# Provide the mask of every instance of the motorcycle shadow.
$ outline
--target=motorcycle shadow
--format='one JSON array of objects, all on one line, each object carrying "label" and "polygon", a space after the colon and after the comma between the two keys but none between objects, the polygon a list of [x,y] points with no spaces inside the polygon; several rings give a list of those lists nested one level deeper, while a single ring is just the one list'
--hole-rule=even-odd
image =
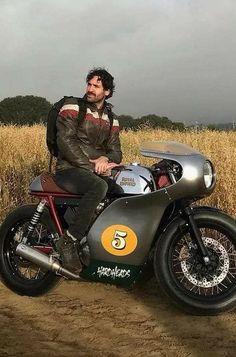
[{"label": "motorcycle shadow", "polygon": [[162,291],[158,285],[154,277],[144,276],[142,280],[129,291],[132,295],[134,299],[144,306],[150,317],[150,321],[145,323],[147,328],[152,336],[162,340],[166,354],[173,352],[176,356],[176,348],[178,345],[179,355],[200,357],[204,356],[235,356],[236,346],[236,336],[234,332],[236,323],[235,312],[231,312],[216,316],[199,316],[189,315],[176,307],[172,303],[166,295]]}]

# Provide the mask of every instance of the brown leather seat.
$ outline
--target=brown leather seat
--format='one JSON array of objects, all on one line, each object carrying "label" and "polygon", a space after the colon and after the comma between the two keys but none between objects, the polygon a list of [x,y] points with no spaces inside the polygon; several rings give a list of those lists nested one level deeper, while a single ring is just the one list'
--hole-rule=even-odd
[{"label": "brown leather seat", "polygon": [[54,175],[49,173],[42,173],[40,177],[42,187],[44,192],[60,193],[64,193],[68,194],[68,192],[60,188],[55,182],[53,178],[54,178]]}]

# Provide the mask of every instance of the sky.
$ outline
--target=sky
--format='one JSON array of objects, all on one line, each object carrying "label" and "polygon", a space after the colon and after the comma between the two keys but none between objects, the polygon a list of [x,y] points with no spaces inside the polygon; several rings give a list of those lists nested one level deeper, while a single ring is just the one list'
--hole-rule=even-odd
[{"label": "sky", "polygon": [[49,102],[53,103],[65,95],[83,96],[85,89],[85,79],[88,71],[94,67],[104,67],[115,77],[116,90],[112,99],[116,115],[127,114],[136,118],[146,114],[155,114],[167,117],[173,121],[211,123],[236,121],[236,0],[66,0],[0,0],[0,101],[7,97],[13,97],[17,95],[33,95],[45,97]]}]

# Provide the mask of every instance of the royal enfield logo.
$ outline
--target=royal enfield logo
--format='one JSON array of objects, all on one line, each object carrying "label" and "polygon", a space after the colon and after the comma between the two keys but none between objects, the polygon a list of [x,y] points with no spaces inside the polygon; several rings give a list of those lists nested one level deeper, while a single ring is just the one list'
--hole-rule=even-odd
[{"label": "royal enfield logo", "polygon": [[122,179],[120,183],[120,186],[136,186],[136,184],[134,178],[130,178],[122,177]]},{"label": "royal enfield logo", "polygon": [[137,245],[137,237],[134,231],[130,228],[126,226],[122,225],[112,225],[105,229],[102,234],[101,238],[101,242],[105,250],[109,252],[110,254],[118,256],[124,256],[132,253],[135,249]]}]

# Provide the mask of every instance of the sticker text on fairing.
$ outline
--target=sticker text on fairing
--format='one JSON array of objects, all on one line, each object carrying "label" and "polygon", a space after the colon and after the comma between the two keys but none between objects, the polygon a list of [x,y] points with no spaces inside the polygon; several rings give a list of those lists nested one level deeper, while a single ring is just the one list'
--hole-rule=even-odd
[{"label": "sticker text on fairing", "polygon": [[101,266],[97,268],[97,276],[98,274],[99,278],[104,277],[110,277],[114,279],[119,278],[129,278],[130,276],[130,270],[123,269],[119,269],[117,266],[114,268],[113,269],[111,268]]}]

